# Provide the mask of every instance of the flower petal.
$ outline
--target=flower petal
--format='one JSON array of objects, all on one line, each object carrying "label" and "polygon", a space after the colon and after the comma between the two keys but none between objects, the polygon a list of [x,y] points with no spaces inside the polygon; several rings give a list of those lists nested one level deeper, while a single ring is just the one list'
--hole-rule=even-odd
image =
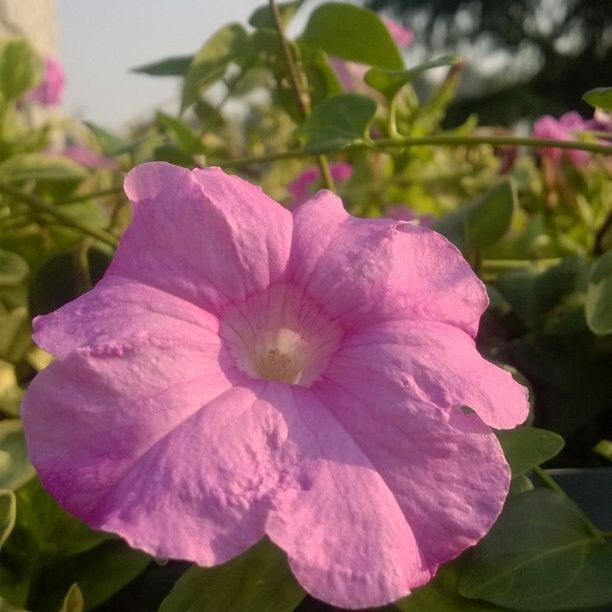
[{"label": "flower petal", "polygon": [[272,404],[283,407],[288,423],[288,439],[295,443],[294,455],[286,451],[286,471],[299,470],[294,486],[286,486],[279,491],[274,501],[275,507],[267,522],[266,531],[272,540],[287,552],[292,570],[301,585],[314,596],[332,604],[347,608],[361,608],[389,603],[409,593],[410,589],[425,582],[431,576],[422,567],[422,561],[410,528],[388,487],[361,450],[325,407],[307,388],[270,384],[264,397]]},{"label": "flower petal", "polygon": [[[70,316],[69,306],[53,316],[43,318],[44,329],[39,331],[44,345],[65,354],[40,373],[32,382],[23,402],[22,415],[31,459],[49,490],[63,505],[86,521],[97,524],[99,503],[123,472],[147,449],[199,409],[202,405],[228,390],[241,375],[231,366],[217,335],[204,327],[188,324],[183,327],[140,310],[122,309],[127,314],[125,329],[134,328],[134,335],[122,333],[120,327],[114,327],[118,337],[113,337],[110,328],[101,327],[98,336],[94,321],[88,331],[79,321],[79,316]],[[71,349],[68,338],[70,320],[75,322],[76,343],[80,345],[87,336],[86,344]],[[130,316],[141,316],[141,328],[136,327]],[[84,313],[94,313],[95,309],[85,309]],[[104,311],[104,297],[100,302]]]},{"label": "flower petal", "polygon": [[[471,337],[459,329],[442,323],[428,322],[388,322],[345,336],[341,348],[336,354],[326,374],[329,379],[351,385],[365,398],[374,392],[382,394],[388,391],[403,395],[408,402],[416,398],[446,409],[457,409],[466,406],[474,410],[485,423],[496,428],[513,428],[527,418],[529,407],[527,389],[514,380],[510,373],[480,356]],[[398,401],[393,395],[384,399],[391,403]]]},{"label": "flower petal", "polygon": [[288,433],[280,412],[258,397],[264,382],[250,387],[236,387],[209,403],[157,442],[131,466],[104,501],[103,516],[99,527],[119,533],[132,545],[162,557],[188,560],[206,566],[222,563],[241,553],[261,539],[265,533],[265,522],[270,505],[270,495],[279,477],[272,459]]},{"label": "flower petal", "polygon": [[479,319],[488,302],[484,287],[455,247],[440,235],[426,228],[386,219],[357,219],[346,213],[339,198],[324,190],[294,211],[294,236],[288,274],[326,309],[350,328],[393,319],[437,320],[460,327],[474,337],[478,328]]},{"label": "flower petal", "polygon": [[356,372],[354,376],[345,380],[342,386],[328,381],[318,384],[313,390],[331,409],[337,419],[371,462],[393,494],[414,534],[419,549],[432,576],[438,565],[454,558],[466,548],[476,543],[490,528],[501,510],[509,485],[509,470],[496,437],[476,416],[459,413],[454,420],[457,426],[448,423],[436,407],[426,402],[406,396],[399,385],[394,388],[381,377],[375,386],[373,377],[361,380],[362,372]]},{"label": "flower petal", "polygon": [[97,284],[95,288],[52,313],[34,318],[33,338],[38,345],[58,357],[63,357],[78,347],[98,345],[104,343],[107,347],[114,343],[119,347],[125,343],[131,345],[140,342],[144,345],[150,338],[177,337],[188,337],[203,344],[221,345],[218,338],[219,322],[217,318],[188,302],[156,288],[120,276],[108,276]]},{"label": "flower petal", "polygon": [[125,233],[108,273],[138,280],[183,298],[217,314],[227,302],[243,299],[255,291],[261,290],[282,276],[289,256],[292,226],[291,214],[265,195],[259,188],[235,176],[228,175],[218,168],[197,169],[193,172],[161,162],[154,162],[137,167],[127,175],[125,189],[134,206],[134,220]]}]

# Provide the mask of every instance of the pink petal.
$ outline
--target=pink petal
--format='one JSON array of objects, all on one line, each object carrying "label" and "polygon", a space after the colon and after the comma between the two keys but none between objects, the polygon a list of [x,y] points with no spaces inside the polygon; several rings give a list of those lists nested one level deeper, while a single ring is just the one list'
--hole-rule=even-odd
[{"label": "pink petal", "polygon": [[361,608],[389,603],[407,594],[410,589],[427,581],[431,575],[424,569],[411,529],[383,478],[374,469],[369,459],[328,410],[308,389],[269,383],[265,397],[271,404],[283,407],[288,423],[290,441],[295,442],[295,452],[287,450],[284,457],[288,473],[300,469],[295,484],[288,483],[276,496],[274,509],[267,522],[266,531],[272,540],[287,552],[292,570],[301,585],[314,596],[332,604],[347,608]]},{"label": "pink petal", "polygon": [[108,346],[115,344],[120,351],[125,342],[129,345],[140,343],[144,349],[149,340],[162,337],[193,337],[220,347],[220,342],[218,338],[219,322],[214,316],[186,301],[160,290],[120,276],[107,276],[94,289],[51,313],[34,318],[33,338],[38,345],[58,357],[65,356],[78,347],[104,344]]},{"label": "pink petal", "polygon": [[270,505],[270,495],[279,478],[273,459],[287,435],[287,428],[280,412],[258,396],[265,383],[256,384],[252,386],[236,387],[205,405],[193,415],[168,432],[134,462],[113,488],[112,493],[105,499],[100,527],[119,533],[132,545],[164,558],[179,558],[207,566],[222,563],[241,553],[261,539],[265,533],[265,522]]},{"label": "pink petal", "polygon": [[208,402],[244,378],[229,361],[216,332],[219,323],[213,317],[176,298],[126,284],[121,286],[122,297],[113,302],[119,289],[115,284],[97,289],[55,313],[36,320],[36,340],[61,356],[33,380],[23,403],[22,412],[30,456],[48,489],[66,508],[92,524],[98,524],[98,507],[116,480],[146,449]]},{"label": "pink petal", "polygon": [[229,302],[241,300],[251,293],[263,289],[282,276],[289,255],[292,225],[291,214],[265,195],[259,188],[237,177],[227,175],[217,167],[191,171],[160,162],[138,166],[128,174],[125,184],[126,193],[134,204],[134,220],[125,233],[108,273],[138,280],[183,298],[207,310],[218,312]]},{"label": "pink petal", "polygon": [[324,190],[294,211],[294,236],[288,274],[346,327],[352,328],[390,319],[437,320],[463,328],[471,335],[476,335],[480,317],[488,302],[484,287],[455,247],[440,235],[426,228],[386,219],[358,219],[346,213],[339,198]]},{"label": "pink petal", "polygon": [[528,390],[513,379],[510,373],[482,358],[476,349],[473,339],[461,330],[442,323],[430,322],[388,322],[346,336],[325,376],[346,386],[348,381],[355,392],[365,398],[378,394],[380,402],[396,403],[395,396],[386,393],[402,394],[408,402],[422,400],[440,407],[447,411],[467,406],[474,410],[485,423],[495,428],[511,428],[523,422],[528,414]]},{"label": "pink petal", "polygon": [[[395,497],[414,533],[418,547],[432,576],[438,565],[451,560],[486,534],[501,510],[509,486],[509,470],[496,437],[475,415],[458,414],[456,420],[462,427],[454,427],[446,421],[438,408],[407,393],[398,382],[391,380],[391,374],[366,377],[363,369],[358,369],[352,376],[344,375],[342,382],[325,382],[317,385],[314,391],[325,403],[373,465]],[[396,381],[404,377],[398,363]],[[373,352],[368,360],[373,363],[379,356]]]}]

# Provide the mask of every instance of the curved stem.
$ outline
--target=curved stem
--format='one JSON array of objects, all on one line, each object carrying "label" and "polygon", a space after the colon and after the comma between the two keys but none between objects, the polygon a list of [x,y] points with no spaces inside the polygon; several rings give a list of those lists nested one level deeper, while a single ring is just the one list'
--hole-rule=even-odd
[{"label": "curved stem", "polygon": [[[311,105],[310,98],[305,80],[305,75],[299,69],[294,57],[288,41],[285,35],[279,10],[275,0],[269,0],[269,5],[284,55],[291,83],[295,93],[300,111],[303,118],[307,118],[311,111]],[[334,190],[335,186],[327,158],[322,154],[316,156],[324,184],[329,189]]]},{"label": "curved stem", "polygon": [[93,192],[80,194],[70,198],[56,202],[58,206],[81,203],[88,200],[112,195],[117,195],[123,193],[123,186],[117,186]]},{"label": "curved stem", "polygon": [[90,227],[53,206],[50,205],[33,195],[25,193],[9,184],[5,183],[0,183],[0,193],[7,194],[25,204],[35,212],[49,215],[62,225],[81,231],[82,233],[101,241],[114,248],[118,246],[118,241],[116,237],[106,231]]},{"label": "curved stem", "polygon": [[[612,154],[612,145],[585,142],[510,136],[468,136],[446,135],[438,135],[422,137],[409,137],[389,138],[355,143],[345,148],[327,151],[330,153],[342,151],[366,150],[370,149],[383,152],[389,149],[417,146],[462,146],[469,147],[487,144],[495,146],[517,146],[558,148],[568,150],[582,150],[594,153]],[[288,159],[311,157],[312,153],[304,150],[290,150],[259,156],[254,156],[232,159],[211,161],[210,163],[230,167],[237,167]]]}]

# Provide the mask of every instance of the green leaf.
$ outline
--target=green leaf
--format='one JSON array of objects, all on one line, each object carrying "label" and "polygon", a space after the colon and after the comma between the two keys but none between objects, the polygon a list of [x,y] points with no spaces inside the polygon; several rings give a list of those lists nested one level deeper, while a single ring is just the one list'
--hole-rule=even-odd
[{"label": "green leaf", "polygon": [[217,31],[203,46],[190,64],[183,86],[181,105],[181,112],[196,102],[198,98],[205,89],[223,76],[229,64],[243,59],[251,53],[251,47],[249,38],[243,27],[238,24],[230,24]]},{"label": "green leaf", "polygon": [[0,249],[0,288],[12,286],[19,284],[26,279],[29,273],[29,267],[26,261],[19,255]]},{"label": "green leaf", "polygon": [[442,566],[434,579],[425,586],[417,588],[407,597],[395,603],[395,607],[403,612],[497,612],[503,610],[497,606],[486,602],[477,601],[463,597],[457,589],[459,572],[455,565]]},{"label": "green leaf", "polygon": [[0,550],[10,535],[14,527],[16,518],[16,502],[14,493],[10,490],[0,490]]},{"label": "green leaf", "polygon": [[102,127],[92,122],[84,121],[85,124],[92,132],[101,146],[104,155],[111,156],[119,155],[127,149],[126,145],[121,139]]},{"label": "green leaf", "polygon": [[156,121],[163,127],[175,136],[178,143],[183,151],[191,155],[204,152],[203,144],[199,136],[191,128],[188,124],[180,119],[172,117],[158,110],[156,117]]},{"label": "green leaf", "polygon": [[58,612],[83,612],[85,603],[83,595],[77,583],[73,583],[70,587],[65,597],[61,608]]},{"label": "green leaf", "polygon": [[0,302],[0,359],[14,363],[18,363],[30,347],[31,343],[31,333],[29,317],[27,308],[23,306],[19,306],[11,309],[6,309]]},{"label": "green leaf", "polygon": [[170,57],[150,63],[132,68],[130,71],[136,73],[144,74],[152,76],[168,77],[185,77],[194,58],[193,55],[178,56]]},{"label": "green leaf", "polygon": [[470,562],[460,574],[459,589],[464,596],[482,599],[515,610],[573,610],[612,604],[612,547],[595,535],[579,508],[563,494],[544,489],[537,489],[511,498],[491,531],[474,550]]},{"label": "green leaf", "polygon": [[0,180],[15,182],[19,182],[33,180],[37,181],[78,183],[88,176],[88,171],[81,165],[63,156],[41,153],[27,153],[9,158],[0,164]]},{"label": "green leaf", "polygon": [[462,249],[474,249],[478,250],[494,244],[504,235],[510,226],[515,208],[516,194],[512,181],[506,178],[478,198],[441,219],[434,225],[434,229],[443,234]]},{"label": "green leaf", "polygon": [[291,612],[304,597],[304,592],[292,576],[284,553],[267,540],[263,540],[241,556],[223,565],[212,568],[191,567],[178,581],[168,596],[162,603],[159,612],[198,612],[203,609],[209,612],[224,612],[228,610],[235,612]]},{"label": "green leaf", "polygon": [[15,38],[0,39],[0,92],[5,100],[13,101],[19,98],[36,85],[41,80],[43,68],[41,58],[28,43],[25,39]]},{"label": "green leaf", "polygon": [[[36,478],[31,480],[16,492],[17,502],[17,522],[16,527],[31,543],[31,547],[48,556],[61,557],[75,555],[91,549],[112,537],[110,534],[93,530],[75,518],[59,506],[42,487]],[[69,586],[67,583],[61,596]]]},{"label": "green leaf", "polygon": [[589,275],[585,306],[586,319],[589,327],[596,335],[603,335],[612,333],[612,251],[609,251],[596,260],[592,267]]},{"label": "green leaf", "polygon": [[[270,8],[267,4],[259,7],[252,13],[248,20],[249,25],[258,29],[275,29],[275,22]],[[304,0],[294,0],[289,2],[279,3],[277,5],[279,10],[281,23],[283,27],[287,26],[291,19],[304,3]]]},{"label": "green leaf", "polygon": [[376,67],[370,69],[366,74],[364,78],[365,82],[373,88],[381,93],[389,100],[393,99],[404,85],[412,81],[423,72],[436,67],[453,65],[459,62],[459,58],[457,55],[447,55],[406,70],[388,70]]},{"label": "green leaf", "polygon": [[0,422],[0,488],[14,490],[22,486],[36,474],[28,459],[27,450],[23,433],[22,422],[18,419],[5,419]]},{"label": "green leaf", "polygon": [[583,95],[583,99],[592,106],[609,112],[612,111],[612,87],[598,87],[600,88],[595,88],[588,91]]},{"label": "green leaf", "polygon": [[88,609],[93,609],[106,601],[139,576],[151,562],[151,557],[140,551],[132,549],[122,542],[115,540],[106,542],[99,546],[84,553],[64,558],[47,566],[39,581],[37,595],[34,599],[36,610],[58,609],[68,588],[77,582]]},{"label": "green leaf", "polygon": [[498,431],[497,435],[512,472],[512,476],[516,477],[541,464],[555,456],[560,452],[564,445],[564,441],[562,437],[555,433],[547,430],[528,426],[521,426],[512,430]]},{"label": "green leaf", "polygon": [[23,608],[19,606],[15,606],[8,602],[4,598],[0,597],[0,612],[29,612]]},{"label": "green leaf", "polygon": [[404,67],[402,57],[387,28],[375,12],[347,3],[331,2],[319,6],[311,14],[303,34],[299,38],[299,42],[321,49],[330,54],[343,59],[393,70],[400,70]]},{"label": "green leaf", "polygon": [[342,149],[354,144],[363,142],[367,135],[367,130],[376,112],[376,102],[367,96],[349,93],[336,95],[329,98],[320,103],[300,127],[298,133],[305,146],[305,150],[315,153],[319,153]]}]

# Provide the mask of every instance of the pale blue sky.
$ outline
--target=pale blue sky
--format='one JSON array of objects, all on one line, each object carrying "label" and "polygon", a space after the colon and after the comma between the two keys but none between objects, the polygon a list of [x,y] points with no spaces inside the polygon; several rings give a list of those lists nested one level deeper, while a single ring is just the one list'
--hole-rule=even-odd
[{"label": "pale blue sky", "polygon": [[[176,108],[177,83],[174,79],[156,78],[130,73],[129,69],[167,56],[194,53],[209,35],[224,24],[234,21],[245,23],[253,10],[265,0],[57,0],[59,27],[60,57],[67,75],[67,86],[63,104],[64,110],[72,115],[98,123],[109,128],[118,129],[131,120],[150,117],[154,109],[165,103],[164,108],[171,112]],[[321,2],[308,2],[309,10]]]}]

